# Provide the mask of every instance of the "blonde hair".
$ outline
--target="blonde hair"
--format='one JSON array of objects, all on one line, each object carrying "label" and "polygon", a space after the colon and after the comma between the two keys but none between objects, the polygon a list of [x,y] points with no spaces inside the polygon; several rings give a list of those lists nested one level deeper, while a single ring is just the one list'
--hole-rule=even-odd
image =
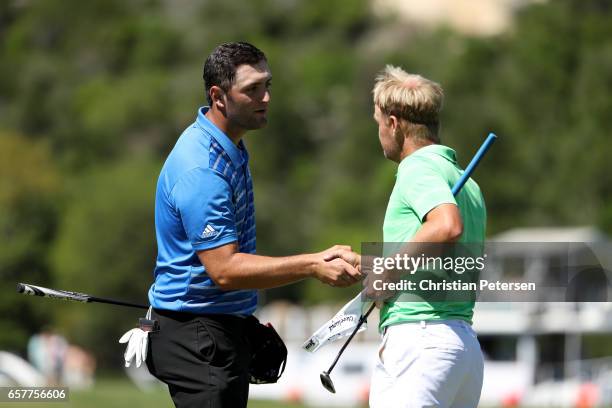
[{"label": "blonde hair", "polygon": [[407,73],[401,68],[388,65],[376,77],[373,92],[374,104],[387,116],[393,115],[399,119],[401,131],[406,135],[412,136],[416,142],[430,141],[436,143],[440,143],[439,134],[439,113],[442,107],[444,95],[442,87],[438,84],[419,75]]}]

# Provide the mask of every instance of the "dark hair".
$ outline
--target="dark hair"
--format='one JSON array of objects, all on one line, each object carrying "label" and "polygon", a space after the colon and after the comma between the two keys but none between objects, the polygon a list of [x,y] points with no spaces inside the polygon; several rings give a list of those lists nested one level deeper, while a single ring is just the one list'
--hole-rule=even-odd
[{"label": "dark hair", "polygon": [[230,88],[235,78],[236,68],[241,65],[246,64],[253,65],[263,61],[267,61],[265,54],[260,50],[254,46],[246,42],[233,42],[222,44],[216,47],[207,58],[204,65],[203,75],[206,97],[209,105],[213,104],[209,93],[212,86],[218,86],[227,92]]}]

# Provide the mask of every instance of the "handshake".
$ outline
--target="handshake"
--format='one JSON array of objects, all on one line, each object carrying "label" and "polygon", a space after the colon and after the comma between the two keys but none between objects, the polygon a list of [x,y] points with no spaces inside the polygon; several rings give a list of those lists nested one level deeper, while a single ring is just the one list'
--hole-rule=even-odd
[{"label": "handshake", "polygon": [[313,259],[313,276],[322,282],[334,287],[347,287],[361,281],[365,276],[361,271],[361,255],[352,251],[351,246],[340,245],[336,245],[326,250],[312,255]]}]

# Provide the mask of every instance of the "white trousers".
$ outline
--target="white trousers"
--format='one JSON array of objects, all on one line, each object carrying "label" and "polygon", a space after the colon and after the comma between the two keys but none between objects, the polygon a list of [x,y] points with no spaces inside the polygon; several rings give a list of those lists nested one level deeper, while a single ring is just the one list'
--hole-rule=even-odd
[{"label": "white trousers", "polygon": [[483,356],[475,333],[468,323],[460,320],[448,320],[444,321],[426,321],[398,324],[387,327],[378,354],[377,363],[372,376],[369,402],[371,408],[391,408],[400,407],[411,408],[434,407],[470,408],[477,407],[483,382]]}]

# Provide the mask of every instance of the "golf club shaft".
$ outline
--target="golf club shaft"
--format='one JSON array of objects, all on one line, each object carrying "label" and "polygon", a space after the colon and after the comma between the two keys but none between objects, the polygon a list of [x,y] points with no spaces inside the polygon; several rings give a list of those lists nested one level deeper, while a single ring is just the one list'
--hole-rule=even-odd
[{"label": "golf club shaft", "polygon": [[351,334],[340,350],[335,359],[327,371],[328,375],[333,369],[339,360],[340,357],[354,336],[355,336],[359,329],[368,318],[371,313],[375,307],[375,303],[372,304],[366,313],[360,317],[358,324],[354,331]]},{"label": "golf club shaft", "polygon": [[[464,171],[462,175],[452,188],[453,195],[457,195],[458,193],[465,184],[482,158],[486,153],[497,137],[494,133],[490,133]],[[366,321],[369,316],[375,307],[375,303],[372,303],[367,312],[361,316],[355,328],[340,350],[332,364],[327,371],[328,375],[332,371],[342,354],[352,339]]]},{"label": "golf club shaft", "polygon": [[65,300],[87,303],[102,303],[135,308],[148,309],[148,306],[145,305],[122,301],[105,298],[101,298],[78,292],[73,292],[53,289],[22,283],[17,283],[17,292],[27,295],[54,298]]}]

